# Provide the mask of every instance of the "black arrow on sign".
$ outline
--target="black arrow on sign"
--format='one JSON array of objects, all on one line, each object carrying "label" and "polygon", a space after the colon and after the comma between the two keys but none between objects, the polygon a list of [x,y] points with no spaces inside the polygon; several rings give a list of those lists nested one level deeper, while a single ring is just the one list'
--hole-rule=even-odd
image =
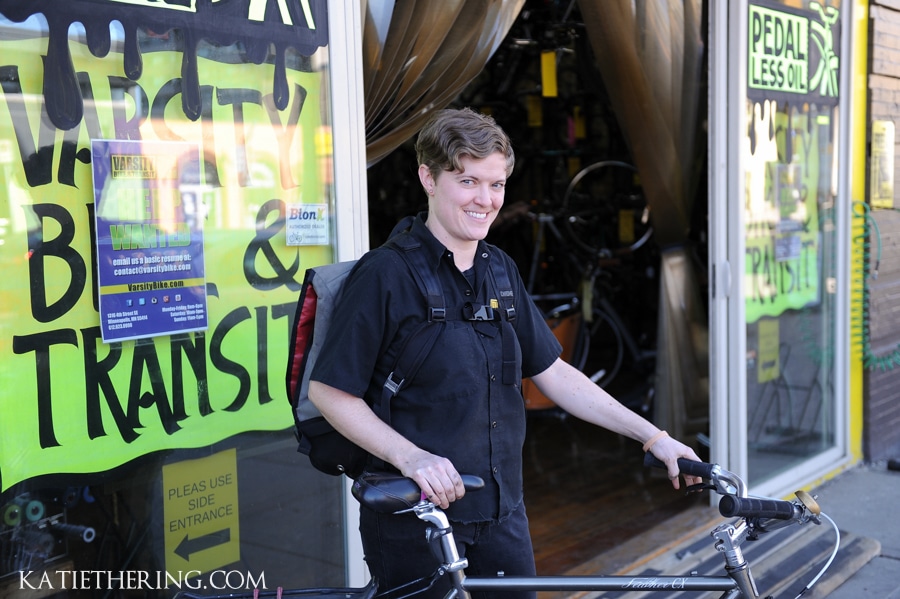
[{"label": "black arrow on sign", "polygon": [[230,529],[224,529],[190,540],[187,534],[173,552],[189,562],[190,555],[213,547],[230,542]]}]

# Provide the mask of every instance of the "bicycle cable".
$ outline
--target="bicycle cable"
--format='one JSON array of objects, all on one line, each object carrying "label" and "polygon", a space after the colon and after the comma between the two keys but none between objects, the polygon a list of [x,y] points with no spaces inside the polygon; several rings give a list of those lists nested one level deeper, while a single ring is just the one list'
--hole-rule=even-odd
[{"label": "bicycle cable", "polygon": [[820,513],[819,516],[825,518],[830,523],[834,530],[836,538],[835,545],[831,555],[823,567],[818,573],[800,592],[794,599],[798,599],[811,589],[824,574],[833,562],[838,552],[840,545],[840,532],[835,522],[825,513]]}]

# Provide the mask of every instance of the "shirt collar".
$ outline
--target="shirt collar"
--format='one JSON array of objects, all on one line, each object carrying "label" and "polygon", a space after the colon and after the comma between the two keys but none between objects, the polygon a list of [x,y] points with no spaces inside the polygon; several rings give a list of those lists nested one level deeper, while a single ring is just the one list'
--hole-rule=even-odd
[{"label": "shirt collar", "polygon": [[[436,264],[440,261],[441,257],[449,251],[432,233],[425,224],[428,214],[426,210],[418,213],[414,220],[410,231],[413,236],[423,244],[429,258]],[[483,240],[479,240],[473,262],[477,265],[482,262],[486,264],[489,260],[490,256],[490,246]]]},{"label": "shirt collar", "polygon": [[[430,264],[437,268],[441,260],[449,251],[433,234],[424,224],[428,214],[426,210],[418,213],[413,222],[410,232],[414,237],[421,242],[425,251]],[[476,273],[476,289],[480,288],[489,264],[491,248],[484,240],[479,239],[474,259],[474,266]]]}]

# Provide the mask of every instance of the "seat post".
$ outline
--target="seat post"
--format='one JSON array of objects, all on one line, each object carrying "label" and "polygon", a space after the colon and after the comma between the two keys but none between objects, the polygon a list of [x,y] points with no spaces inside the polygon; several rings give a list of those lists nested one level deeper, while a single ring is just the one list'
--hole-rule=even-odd
[{"label": "seat post", "polygon": [[413,508],[417,517],[435,527],[435,531],[431,536],[439,536],[442,559],[441,567],[445,573],[449,575],[455,593],[445,599],[471,599],[469,593],[464,589],[465,575],[465,569],[468,565],[467,558],[460,558],[450,523],[445,513],[430,502],[421,502]]}]

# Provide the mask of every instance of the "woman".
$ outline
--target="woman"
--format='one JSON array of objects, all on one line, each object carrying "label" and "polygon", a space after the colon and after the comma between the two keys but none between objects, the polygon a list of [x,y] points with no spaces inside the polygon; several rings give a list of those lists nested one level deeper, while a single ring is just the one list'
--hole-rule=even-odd
[{"label": "woman", "polygon": [[[535,567],[523,498],[522,451],[525,434],[525,413],[520,378],[529,376],[543,393],[568,413],[638,441],[666,464],[675,489],[679,488],[677,458],[698,459],[694,452],[615,400],[579,371],[559,358],[561,347],[527,293],[513,261],[505,253],[483,241],[504,203],[504,188],[516,160],[508,137],[492,119],[471,109],[439,111],[420,132],[417,141],[418,177],[428,197],[428,211],[418,216],[407,234],[417,240],[441,283],[449,318],[415,379],[392,401],[390,426],[378,418],[369,406],[378,395],[405,337],[424,317],[424,298],[403,259],[394,249],[380,247],[366,254],[347,283],[332,326],[312,376],[310,398],[329,422],[342,434],[417,483],[428,499],[448,511],[461,556],[468,557],[470,575],[534,575]],[[383,590],[432,574],[437,562],[427,547],[424,524],[412,515],[383,515],[361,508],[360,525],[366,562]],[[493,320],[468,320],[474,308],[502,306],[491,254],[505,265],[515,300],[515,313],[506,319],[503,309],[485,313],[499,315]],[[486,482],[485,488],[459,503],[464,494],[459,472],[480,475]],[[441,597],[449,587],[436,584],[428,596]],[[517,594],[501,593],[496,596],[509,599]],[[700,481],[686,475],[688,485]]]}]

